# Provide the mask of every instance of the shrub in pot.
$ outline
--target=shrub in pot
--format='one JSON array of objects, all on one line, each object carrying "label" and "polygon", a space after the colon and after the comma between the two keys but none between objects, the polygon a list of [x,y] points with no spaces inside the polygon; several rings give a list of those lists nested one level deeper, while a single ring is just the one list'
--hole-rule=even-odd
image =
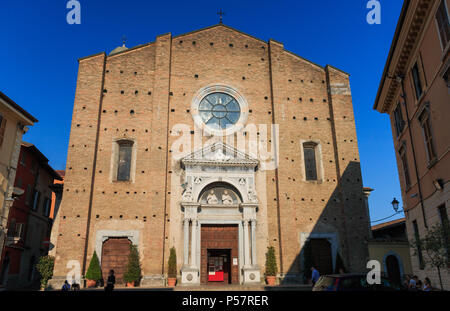
[{"label": "shrub in pot", "polygon": [[278,270],[277,271],[277,266],[275,254],[275,250],[273,246],[269,246],[266,255],[266,261],[265,265],[266,271],[266,280],[268,285],[273,287],[276,283],[276,277]]},{"label": "shrub in pot", "polygon": [[170,253],[168,265],[168,286],[172,287],[175,286],[177,275],[177,268],[176,251],[174,247],[173,247],[170,249]]},{"label": "shrub in pot", "polygon": [[99,262],[98,257],[95,251],[94,252],[92,258],[91,258],[89,266],[86,274],[86,278],[87,282],[86,283],[87,287],[95,287],[98,281],[102,280],[102,274]]},{"label": "shrub in pot", "polygon": [[124,280],[127,284],[127,287],[133,287],[140,282],[141,278],[142,278],[139,254],[137,247],[134,245],[130,245],[130,253],[129,255],[128,262],[124,276]]}]

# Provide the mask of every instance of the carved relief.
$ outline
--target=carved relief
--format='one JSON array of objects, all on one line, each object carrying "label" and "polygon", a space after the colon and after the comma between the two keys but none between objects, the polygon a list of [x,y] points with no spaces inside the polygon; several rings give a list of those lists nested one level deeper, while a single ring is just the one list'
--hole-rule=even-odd
[{"label": "carved relief", "polygon": [[190,185],[189,184],[183,193],[182,198],[182,200],[186,202],[190,202],[194,201],[194,199],[192,193],[192,186]]},{"label": "carved relief", "polygon": [[214,190],[211,190],[207,197],[207,204],[218,204],[218,200],[214,192]]},{"label": "carved relief", "polygon": [[230,205],[233,204],[233,199],[229,194],[227,190],[224,190],[222,197],[222,204],[226,205]]}]

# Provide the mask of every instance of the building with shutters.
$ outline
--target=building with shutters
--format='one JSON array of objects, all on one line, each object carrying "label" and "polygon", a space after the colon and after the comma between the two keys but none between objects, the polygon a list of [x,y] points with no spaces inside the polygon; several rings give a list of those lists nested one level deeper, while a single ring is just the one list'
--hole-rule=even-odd
[{"label": "building with shutters", "polygon": [[[0,253],[3,250],[7,241],[9,212],[15,198],[23,194],[23,193],[14,187],[15,178],[21,145],[22,137],[28,130],[27,126],[32,126],[37,120],[30,114],[8,97],[4,93],[0,92]],[[4,274],[6,266],[0,263],[0,276]],[[2,279],[0,279],[0,288],[2,285]]]},{"label": "building with shutters", "polygon": [[[405,1],[387,60],[374,107],[378,112],[389,114],[391,125],[406,220],[406,225],[409,241],[414,241],[425,236],[427,231],[436,224],[449,224],[450,192],[449,182],[450,176],[450,123],[448,122],[450,113],[450,31],[449,14],[450,0],[421,0],[419,1]],[[436,269],[426,264],[426,254],[419,248],[414,256],[415,250],[411,248],[412,267],[413,273],[423,280],[426,276],[431,279],[433,286],[439,286],[439,277]],[[442,274],[443,286],[446,290],[450,289],[450,273],[444,270]],[[450,266],[450,232],[447,232],[447,244],[449,264]]]},{"label": "building with shutters", "polygon": [[51,210],[53,198],[53,185],[55,180],[63,180],[48,163],[48,159],[43,155],[35,145],[27,142],[22,142],[14,185],[15,191],[22,194],[15,199],[10,209],[7,224],[8,231],[5,246],[1,254],[2,276],[1,274],[2,285],[8,289],[28,288],[40,289],[39,275],[35,266],[41,256],[47,255],[49,248],[49,240],[53,222],[51,218]]},{"label": "building with shutters", "polygon": [[275,246],[280,283],[303,282],[308,278],[310,264],[314,261],[322,273],[332,273],[342,265],[349,271],[365,272],[368,255],[367,242],[370,232],[368,211],[363,191],[355,124],[348,73],[328,65],[323,67],[284,49],[283,44],[274,40],[264,41],[223,24],[218,25],[175,36],[168,34],[157,36],[154,42],[128,48],[124,45],[107,54],[103,52],[80,59],[62,202],[58,215],[55,270],[51,284],[62,284],[68,272],[67,264],[79,264],[81,274],[85,274],[94,250],[98,255],[105,278],[109,269],[115,269],[117,280],[121,283],[130,243],[138,245],[143,273],[142,285],[161,285],[165,282],[170,247],[176,248],[178,284],[262,284],[267,246]]}]

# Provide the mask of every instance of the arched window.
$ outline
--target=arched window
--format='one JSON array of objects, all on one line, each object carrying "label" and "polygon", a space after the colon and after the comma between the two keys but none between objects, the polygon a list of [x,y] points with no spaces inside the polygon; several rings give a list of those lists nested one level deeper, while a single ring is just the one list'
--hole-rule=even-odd
[{"label": "arched window", "polygon": [[307,142],[303,143],[304,162],[305,168],[305,177],[307,181],[311,181],[318,180],[316,155],[317,151],[317,143],[311,142]]},{"label": "arched window", "polygon": [[133,145],[133,141],[127,140],[121,140],[117,142],[118,146],[117,173],[117,181],[130,181],[131,169],[132,151]]}]

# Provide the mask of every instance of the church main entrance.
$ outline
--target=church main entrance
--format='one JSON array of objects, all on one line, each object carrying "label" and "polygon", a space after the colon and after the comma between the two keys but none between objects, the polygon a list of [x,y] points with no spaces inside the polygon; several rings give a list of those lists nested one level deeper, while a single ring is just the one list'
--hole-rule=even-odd
[{"label": "church main entrance", "polygon": [[211,285],[239,284],[239,268],[238,264],[239,260],[238,255],[238,225],[201,225],[201,283]]},{"label": "church main entrance", "polygon": [[207,272],[208,270],[207,282],[215,285],[220,284],[231,284],[231,249],[207,249]]}]

